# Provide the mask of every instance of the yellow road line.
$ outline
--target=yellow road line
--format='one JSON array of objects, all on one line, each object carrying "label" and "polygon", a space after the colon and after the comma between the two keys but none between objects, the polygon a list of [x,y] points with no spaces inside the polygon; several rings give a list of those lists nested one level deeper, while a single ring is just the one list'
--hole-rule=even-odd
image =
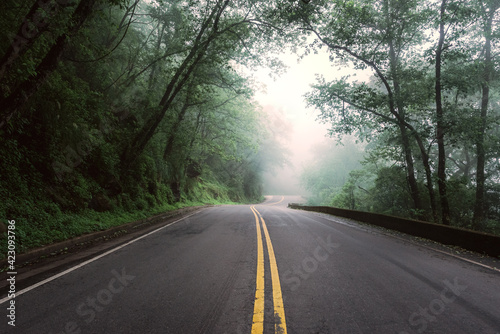
[{"label": "yellow road line", "polygon": [[257,213],[262,223],[262,227],[266,240],[267,248],[269,256],[272,284],[273,296],[274,312],[275,334],[287,334],[286,320],[283,301],[281,287],[277,265],[275,256],[273,248],[267,227],[265,222],[262,216],[258,210],[254,206],[253,208],[254,214]]},{"label": "yellow road line", "polygon": [[275,205],[280,203],[284,200],[284,196],[282,196],[280,200],[277,202],[272,203],[268,204],[262,204],[265,205],[269,205],[267,206]]},{"label": "yellow road line", "polygon": [[254,309],[252,324],[252,334],[263,334],[264,310],[264,259],[262,238],[260,225],[259,223],[259,219],[255,210],[252,206],[251,209],[254,214],[256,222],[257,234],[257,266],[256,287]]}]

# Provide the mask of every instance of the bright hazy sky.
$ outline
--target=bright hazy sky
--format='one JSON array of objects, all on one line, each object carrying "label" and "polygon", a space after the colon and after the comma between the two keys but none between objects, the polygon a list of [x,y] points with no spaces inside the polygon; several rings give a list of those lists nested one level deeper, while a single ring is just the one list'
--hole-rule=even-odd
[{"label": "bright hazy sky", "polygon": [[282,110],[287,122],[291,124],[292,129],[287,146],[292,153],[291,160],[293,164],[293,170],[287,169],[274,176],[268,177],[267,182],[289,184],[291,180],[297,181],[303,166],[312,160],[311,149],[317,144],[326,140],[328,125],[316,122],[317,111],[312,108],[307,108],[303,95],[311,90],[310,85],[315,83],[315,73],[321,74],[328,79],[339,76],[336,67],[332,67],[326,53],[308,55],[298,62],[296,55],[287,54],[280,57],[289,68],[285,74],[275,80],[269,77],[269,72],[261,69],[256,75],[256,79],[266,85],[266,92],[260,92],[256,93],[256,99],[263,107],[270,106],[275,110]]},{"label": "bright hazy sky", "polygon": [[289,67],[286,73],[277,79],[276,81],[271,78],[266,70],[260,70],[256,75],[258,80],[265,84],[267,88],[267,92],[258,92],[255,99],[263,106],[270,105],[277,109],[283,110],[286,118],[293,126],[293,133],[290,139],[291,147],[297,148],[296,153],[298,159],[302,160],[301,156],[307,154],[310,144],[323,140],[327,131],[327,126],[321,124],[315,120],[317,113],[314,109],[310,108],[306,109],[303,95],[310,90],[310,85],[315,82],[315,74],[319,73],[328,78],[333,77],[332,73],[336,70],[330,66],[327,53],[321,54],[312,54],[307,56],[297,64],[297,55],[284,55],[280,57]]}]

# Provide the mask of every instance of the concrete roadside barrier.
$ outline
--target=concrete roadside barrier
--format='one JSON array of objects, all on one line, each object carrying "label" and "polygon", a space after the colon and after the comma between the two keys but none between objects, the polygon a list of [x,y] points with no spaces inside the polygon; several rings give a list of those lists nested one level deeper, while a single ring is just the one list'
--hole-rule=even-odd
[{"label": "concrete roadside barrier", "polygon": [[368,212],[350,210],[324,206],[306,206],[294,203],[290,203],[288,207],[295,209],[318,212],[344,217],[394,230],[412,235],[436,241],[444,244],[457,246],[494,257],[500,257],[500,236],[454,227],[437,224],[421,221]]}]

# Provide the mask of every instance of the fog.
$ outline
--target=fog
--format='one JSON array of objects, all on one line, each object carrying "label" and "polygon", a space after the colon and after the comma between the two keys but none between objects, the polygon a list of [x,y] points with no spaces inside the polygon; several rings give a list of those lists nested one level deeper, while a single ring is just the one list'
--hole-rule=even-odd
[{"label": "fog", "polygon": [[297,55],[287,54],[281,55],[280,58],[289,68],[285,74],[275,80],[270,77],[268,72],[264,70],[257,72],[256,78],[267,88],[256,93],[256,99],[264,108],[271,118],[281,117],[282,121],[289,130],[282,143],[290,152],[290,165],[272,172],[265,172],[264,177],[264,193],[270,195],[274,194],[295,195],[307,195],[307,191],[300,185],[300,175],[305,165],[312,163],[313,156],[312,152],[314,147],[325,141],[334,141],[327,136],[328,125],[316,121],[317,112],[312,108],[307,108],[303,95],[311,89],[310,85],[314,83],[316,74],[320,74],[329,80],[347,74],[345,69],[341,70],[331,65],[328,56],[324,51],[317,54],[310,54],[299,61]]}]

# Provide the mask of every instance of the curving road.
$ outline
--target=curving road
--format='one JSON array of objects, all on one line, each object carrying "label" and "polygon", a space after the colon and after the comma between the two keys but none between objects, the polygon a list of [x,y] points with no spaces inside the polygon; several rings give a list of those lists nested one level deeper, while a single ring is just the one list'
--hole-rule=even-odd
[{"label": "curving road", "polygon": [[[203,209],[87,263],[41,285],[32,288],[15,298],[16,312],[15,330],[20,333],[254,333],[472,333],[500,333],[500,272],[473,264],[394,236],[379,229],[321,214],[286,209],[288,202],[297,202],[298,198],[275,196],[258,205],[219,206]],[[0,325],[0,333],[15,332],[4,314]],[[1,305],[5,315],[9,304],[4,298]]]}]

